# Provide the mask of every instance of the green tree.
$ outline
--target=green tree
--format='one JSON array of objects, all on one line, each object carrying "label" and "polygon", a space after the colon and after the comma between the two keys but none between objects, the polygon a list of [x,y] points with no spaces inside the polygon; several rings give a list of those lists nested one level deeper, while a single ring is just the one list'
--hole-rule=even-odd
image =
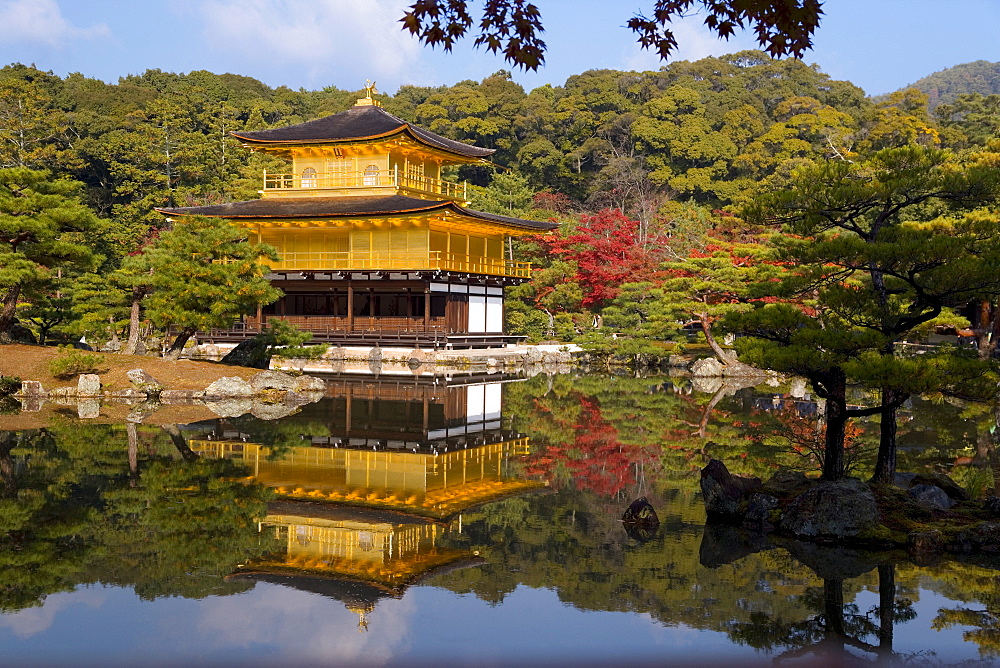
[{"label": "green tree", "polygon": [[733,244],[717,241],[700,250],[694,250],[686,257],[664,264],[667,277],[661,282],[660,293],[665,303],[663,307],[673,314],[676,321],[698,325],[713,353],[722,364],[731,365],[738,361],[734,352],[722,347],[715,336],[715,324],[728,313],[751,309],[755,284],[777,280],[781,273],[781,267],[767,259],[767,249],[762,244],[746,243]]},{"label": "green tree", "polygon": [[48,288],[60,268],[86,269],[93,266],[97,259],[87,238],[98,229],[100,222],[92,212],[79,201],[79,183],[61,179],[52,179],[48,172],[20,168],[0,169],[0,288],[3,292],[3,302],[0,308],[0,343],[9,339],[9,331],[15,319],[17,306],[22,297],[28,299],[49,292]]},{"label": "green tree", "polygon": [[[980,392],[985,366],[944,350],[935,355],[903,357],[896,346],[914,329],[939,316],[944,309],[1000,290],[995,268],[1000,248],[994,222],[974,216],[958,221],[913,222],[932,219],[944,208],[965,210],[992,201],[1000,190],[1000,170],[987,164],[961,161],[948,152],[917,147],[883,150],[858,163],[831,162],[798,171],[791,189],[763,193],[747,211],[749,219],[781,225],[792,235],[781,238],[783,260],[803,268],[780,286],[788,293],[813,294],[818,310],[810,314],[788,306],[771,305],[749,315],[730,317],[730,327],[751,337],[742,344],[750,363],[805,376],[828,405],[823,477],[832,480],[843,476],[844,425],[849,418],[875,414],[880,415],[880,445],[874,480],[889,482],[894,476],[896,451],[896,411],[910,395],[929,391]],[[865,408],[848,408],[846,392],[849,380],[880,393],[880,405]],[[768,294],[780,294],[779,284],[769,286]]]},{"label": "green tree", "polygon": [[146,300],[147,315],[157,326],[166,327],[173,326],[179,330],[167,354],[174,357],[180,354],[188,339],[198,330],[230,326],[236,317],[253,312],[260,306],[274,301],[281,295],[264,277],[267,268],[259,262],[262,257],[277,259],[274,249],[265,245],[247,243],[245,232],[226,220],[196,216],[185,217],[174,223],[173,228],[163,233],[146,253],[146,260],[152,272],[152,292]]}]

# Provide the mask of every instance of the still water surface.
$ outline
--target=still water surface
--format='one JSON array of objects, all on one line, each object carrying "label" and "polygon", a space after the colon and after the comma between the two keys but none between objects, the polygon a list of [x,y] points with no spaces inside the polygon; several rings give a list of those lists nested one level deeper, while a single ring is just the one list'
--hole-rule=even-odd
[{"label": "still water surface", "polygon": [[[105,406],[100,419],[79,420],[70,406],[0,417],[0,590],[2,663],[12,665],[249,665],[618,665],[869,664],[892,665],[991,664],[1000,658],[1000,588],[996,557],[914,564],[905,553],[868,553],[789,542],[704,524],[697,474],[710,457],[721,458],[737,473],[765,476],[777,465],[808,465],[796,443],[817,424],[817,406],[801,387],[699,388],[677,379],[573,375],[503,378],[475,375],[463,378],[330,378],[327,398],[279,420],[215,417],[203,408],[146,413]],[[918,400],[903,416],[901,470],[942,469],[972,488],[990,488],[996,459],[993,415],[980,407]],[[627,533],[620,520],[624,508],[646,495],[661,520],[656,531]],[[873,424],[855,432],[859,475],[864,473]]]}]

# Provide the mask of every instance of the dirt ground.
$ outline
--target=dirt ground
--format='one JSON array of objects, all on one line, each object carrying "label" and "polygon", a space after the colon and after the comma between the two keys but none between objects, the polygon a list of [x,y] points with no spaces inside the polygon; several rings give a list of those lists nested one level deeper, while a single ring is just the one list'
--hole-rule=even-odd
[{"label": "dirt ground", "polygon": [[[106,371],[99,374],[105,390],[115,391],[131,388],[132,384],[126,376],[127,371],[137,368],[143,368],[166,388],[174,390],[202,390],[220,377],[237,376],[247,380],[260,370],[217,364],[212,362],[185,360],[170,361],[157,357],[125,355],[95,352],[87,354],[99,355],[103,358]],[[59,348],[14,344],[0,345],[0,375],[17,376],[24,380],[40,380],[45,390],[77,385],[76,378],[69,380],[58,380],[49,373],[48,361],[60,354]]]}]

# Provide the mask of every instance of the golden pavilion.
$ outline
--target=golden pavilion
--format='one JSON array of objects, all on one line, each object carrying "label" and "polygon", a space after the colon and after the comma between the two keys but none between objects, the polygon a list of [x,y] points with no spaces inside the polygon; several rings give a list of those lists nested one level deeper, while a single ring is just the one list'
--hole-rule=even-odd
[{"label": "golden pavilion", "polygon": [[347,345],[396,345],[463,348],[502,345],[510,341],[503,331],[504,288],[529,279],[530,266],[506,257],[507,238],[553,230],[557,224],[502,216],[468,209],[468,185],[445,180],[444,169],[463,164],[486,164],[494,151],[454,141],[407,122],[385,111],[373,97],[374,85],[368,85],[366,96],[345,112],[285,128],[232,133],[247,148],[280,156],[290,162],[289,173],[264,173],[260,199],[219,205],[156,209],[174,220],[193,215],[227,218],[247,229],[251,242],[264,242],[276,248],[281,259],[271,264],[273,284],[284,291],[284,297],[226,331],[203,333],[213,341],[235,341],[255,334],[270,318],[282,318],[313,334],[313,341]]}]

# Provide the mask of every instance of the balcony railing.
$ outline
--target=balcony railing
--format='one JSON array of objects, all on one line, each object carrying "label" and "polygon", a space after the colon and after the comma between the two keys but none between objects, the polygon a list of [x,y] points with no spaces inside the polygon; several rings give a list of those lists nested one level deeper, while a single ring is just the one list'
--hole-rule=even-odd
[{"label": "balcony railing", "polygon": [[437,251],[418,251],[328,252],[324,251],[308,252],[279,252],[281,258],[278,262],[264,261],[272,269],[289,270],[379,270],[412,271],[439,270],[522,278],[531,278],[531,263],[476,257]]},{"label": "balcony railing", "polygon": [[277,191],[331,189],[393,188],[423,194],[441,196],[449,199],[468,201],[468,187],[466,182],[457,183],[424,176],[415,176],[402,173],[395,166],[390,172],[347,172],[296,174],[274,174],[264,171],[264,191]]}]

